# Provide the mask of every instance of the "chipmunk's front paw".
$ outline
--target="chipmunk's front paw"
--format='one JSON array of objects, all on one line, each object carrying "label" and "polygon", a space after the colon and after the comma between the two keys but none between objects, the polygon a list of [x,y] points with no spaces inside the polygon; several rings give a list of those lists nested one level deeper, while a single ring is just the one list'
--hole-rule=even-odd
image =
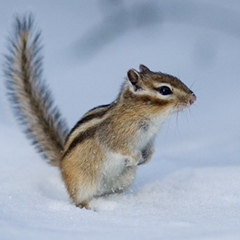
[{"label": "chipmunk's front paw", "polygon": [[137,154],[132,157],[126,157],[124,161],[124,165],[127,166],[137,166],[141,160],[142,158],[142,154],[140,153],[138,154]]},{"label": "chipmunk's front paw", "polygon": [[131,166],[136,165],[134,160],[132,158],[128,157],[124,159],[124,165],[127,167]]},{"label": "chipmunk's front paw", "polygon": [[153,154],[154,150],[153,148],[147,148],[143,150],[141,156],[142,154],[142,157],[138,165],[144,164],[149,162],[150,161]]}]

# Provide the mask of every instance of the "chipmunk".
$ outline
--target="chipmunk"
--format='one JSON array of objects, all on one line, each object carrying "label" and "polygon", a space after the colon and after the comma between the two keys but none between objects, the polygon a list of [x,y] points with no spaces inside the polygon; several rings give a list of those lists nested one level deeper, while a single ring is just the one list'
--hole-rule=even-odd
[{"label": "chipmunk", "polygon": [[6,57],[5,72],[8,95],[18,121],[23,125],[26,135],[31,139],[33,144],[49,163],[58,167],[69,194],[76,206],[89,209],[89,202],[94,198],[108,194],[122,192],[128,189],[134,180],[138,166],[148,163],[151,159],[154,151],[154,141],[160,128],[167,119],[175,112],[181,111],[194,103],[196,99],[195,94],[183,83],[176,77],[160,72],[154,72],[144,65],[140,65],[140,70],[130,69],[127,73],[127,77],[123,84],[116,100],[109,104],[96,107],[86,113],[74,127],[69,131],[63,118],[54,103],[50,92],[42,78],[42,58],[40,54],[40,33],[33,30],[33,19],[30,15],[16,19],[14,38],[10,38],[10,50]]}]

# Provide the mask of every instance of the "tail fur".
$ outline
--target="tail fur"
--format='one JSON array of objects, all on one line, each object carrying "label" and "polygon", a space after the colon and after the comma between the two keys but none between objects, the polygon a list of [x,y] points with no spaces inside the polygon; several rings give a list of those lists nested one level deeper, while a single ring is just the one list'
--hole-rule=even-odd
[{"label": "tail fur", "polygon": [[40,41],[41,32],[33,30],[33,17],[30,15],[16,18],[14,35],[9,37],[9,51],[5,59],[5,73],[7,90],[8,96],[16,117],[18,121],[23,127],[24,132],[41,155],[53,165],[58,166],[60,161],[64,145],[68,130],[65,122],[56,106],[54,106],[53,99],[49,90],[42,78],[42,57],[40,53],[41,48]]}]

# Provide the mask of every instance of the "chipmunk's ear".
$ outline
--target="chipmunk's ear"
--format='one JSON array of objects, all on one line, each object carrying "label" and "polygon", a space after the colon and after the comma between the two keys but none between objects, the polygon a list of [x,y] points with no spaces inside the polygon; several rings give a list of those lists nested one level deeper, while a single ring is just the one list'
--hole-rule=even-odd
[{"label": "chipmunk's ear", "polygon": [[151,71],[149,68],[142,64],[139,66],[139,68],[142,73],[150,73]]},{"label": "chipmunk's ear", "polygon": [[141,89],[141,81],[142,83],[141,77],[139,72],[134,69],[130,69],[132,70],[129,70],[127,74],[128,76],[128,78],[132,85],[134,86],[135,90]]}]

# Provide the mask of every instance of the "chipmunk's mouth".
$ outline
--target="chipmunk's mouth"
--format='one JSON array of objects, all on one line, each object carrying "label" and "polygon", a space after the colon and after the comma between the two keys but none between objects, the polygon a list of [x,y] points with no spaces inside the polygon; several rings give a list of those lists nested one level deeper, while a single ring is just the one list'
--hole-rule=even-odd
[{"label": "chipmunk's mouth", "polygon": [[181,111],[189,107],[193,104],[194,104],[197,98],[195,94],[193,92],[188,99],[185,99],[176,104],[176,107],[175,108],[177,112]]}]

